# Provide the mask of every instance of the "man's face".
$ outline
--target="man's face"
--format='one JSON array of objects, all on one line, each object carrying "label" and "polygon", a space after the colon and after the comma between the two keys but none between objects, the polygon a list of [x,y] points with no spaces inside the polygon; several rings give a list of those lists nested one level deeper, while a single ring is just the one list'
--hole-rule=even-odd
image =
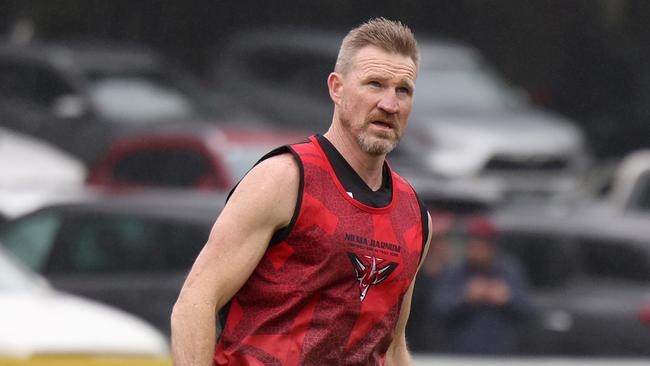
[{"label": "man's face", "polygon": [[487,269],[491,267],[495,257],[496,249],[490,239],[470,238],[466,248],[466,256],[467,260],[472,267],[476,269]]},{"label": "man's face", "polygon": [[337,108],[337,114],[342,126],[352,134],[364,152],[374,155],[388,154],[398,143],[404,132],[411,109],[416,76],[416,66],[410,57],[393,53],[389,53],[373,46],[367,46],[358,51],[349,69],[343,75],[337,74],[339,83],[330,83],[330,90]]}]

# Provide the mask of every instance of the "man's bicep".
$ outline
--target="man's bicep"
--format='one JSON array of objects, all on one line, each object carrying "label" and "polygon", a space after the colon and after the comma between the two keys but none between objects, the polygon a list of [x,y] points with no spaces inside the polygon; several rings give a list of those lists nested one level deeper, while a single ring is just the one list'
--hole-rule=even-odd
[{"label": "man's bicep", "polygon": [[223,306],[246,281],[264,255],[273,233],[290,222],[297,197],[299,176],[296,164],[291,156],[283,155],[271,158],[257,166],[245,177],[233,193],[220,216],[216,220],[208,240],[198,257],[188,277],[187,282],[197,287],[207,301],[214,301],[217,308]]}]

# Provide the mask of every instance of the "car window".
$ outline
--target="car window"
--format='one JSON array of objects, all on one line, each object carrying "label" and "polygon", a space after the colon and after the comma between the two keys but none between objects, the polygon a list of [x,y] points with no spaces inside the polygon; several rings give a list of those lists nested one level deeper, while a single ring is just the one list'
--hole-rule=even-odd
[{"label": "car window", "polygon": [[195,186],[203,178],[214,175],[214,169],[208,159],[197,151],[176,149],[152,148],[131,153],[124,156],[115,163],[113,173],[113,179],[118,183],[179,188]]},{"label": "car window", "polygon": [[136,123],[156,120],[189,119],[215,115],[214,108],[205,96],[203,90],[198,90],[198,86],[164,72],[154,71],[135,71],[119,73],[114,73],[103,71],[89,71],[87,76],[90,81],[89,95],[99,114],[108,118]]},{"label": "car window", "polygon": [[562,285],[573,276],[577,262],[575,254],[572,250],[569,242],[565,239],[558,238],[541,234],[530,233],[532,234],[505,234],[499,239],[500,246],[507,253],[517,258],[523,266],[533,287],[540,288],[548,288]]},{"label": "car window", "polygon": [[328,98],[327,89],[325,85],[328,75],[334,70],[335,59],[330,59],[315,54],[296,52],[284,49],[277,49],[259,49],[251,51],[244,57],[244,67],[250,73],[249,77],[253,80],[284,89],[290,89],[294,92],[305,93],[313,97]]},{"label": "car window", "polygon": [[[650,184],[646,184],[640,189],[636,209],[644,211],[650,211]],[[646,181],[645,183],[650,183],[650,182]]]},{"label": "car window", "polygon": [[32,215],[6,225],[0,231],[0,241],[13,255],[21,260],[31,269],[37,271],[41,271],[45,265],[62,222],[61,216],[52,212],[45,212]]},{"label": "car window", "polygon": [[74,93],[74,89],[52,69],[45,67],[22,62],[0,61],[0,96],[26,100],[37,103],[44,106],[49,106],[59,97]]},{"label": "car window", "polygon": [[498,110],[520,108],[526,103],[517,93],[494,73],[486,69],[479,68],[475,69],[423,69],[418,71],[417,88],[414,98],[414,108],[421,108],[447,110],[459,109],[480,110]]},{"label": "car window", "polygon": [[24,98],[30,95],[28,85],[33,77],[17,63],[5,61],[0,61],[0,96],[5,97]]},{"label": "car window", "polygon": [[88,273],[116,273],[161,272],[172,270],[184,270],[188,268],[204,243],[209,232],[209,226],[197,224],[154,219],[132,215],[87,214],[70,218],[63,229],[57,246],[57,250],[52,256],[47,272],[53,274]]},{"label": "car window", "polygon": [[625,242],[588,239],[590,240],[580,240],[580,249],[584,270],[587,274],[598,276],[637,281],[650,281],[650,258],[648,249],[629,244]]},{"label": "car window", "polygon": [[164,242],[165,246],[164,255],[165,261],[164,263],[165,269],[178,270],[186,270],[190,268],[207,239],[209,235],[211,227],[211,223],[206,222],[205,226],[201,224],[178,223],[171,225],[167,229],[167,233]]},{"label": "car window", "polygon": [[34,94],[33,90],[35,80],[34,75],[30,72],[30,68],[18,62],[6,61],[0,61],[0,96],[22,99],[34,99]]},{"label": "car window", "polygon": [[26,270],[24,266],[4,251],[0,251],[0,293],[5,293],[11,291],[33,291],[45,287],[44,283],[38,280],[38,277],[34,275],[31,271]]}]

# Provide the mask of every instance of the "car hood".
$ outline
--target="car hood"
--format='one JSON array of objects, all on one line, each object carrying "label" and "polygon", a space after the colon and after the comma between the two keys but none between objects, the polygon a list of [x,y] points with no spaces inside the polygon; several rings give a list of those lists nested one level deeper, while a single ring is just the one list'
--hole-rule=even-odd
[{"label": "car hood", "polygon": [[579,129],[572,124],[570,120],[549,112],[535,109],[491,110],[472,110],[436,111],[424,109],[414,109],[411,118],[411,136],[426,136],[434,142],[448,143],[463,142],[470,144],[477,142],[498,147],[501,152],[505,153],[522,151],[527,152],[554,153],[560,150],[574,149],[582,144],[582,135]]},{"label": "car hood", "polygon": [[24,357],[42,354],[104,354],[135,355],[163,357],[168,354],[167,344],[162,334],[143,321],[125,313],[100,304],[51,290],[32,292],[17,292],[5,291],[0,294],[0,355]]},{"label": "car hood", "polygon": [[25,189],[58,186],[62,187],[81,186],[86,173],[84,166],[80,161],[48,144],[27,136],[4,129],[0,129],[0,172],[0,189],[12,189],[16,188]]}]

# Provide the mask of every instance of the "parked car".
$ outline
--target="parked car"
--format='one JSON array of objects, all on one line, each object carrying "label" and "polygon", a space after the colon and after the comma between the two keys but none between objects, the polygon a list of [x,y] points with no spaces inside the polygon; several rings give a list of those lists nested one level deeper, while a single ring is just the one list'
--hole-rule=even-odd
[{"label": "parked car", "polygon": [[612,215],[609,207],[593,203],[585,203],[573,207],[553,205],[523,205],[501,208],[492,214],[492,219],[501,232],[503,249],[521,260],[533,284],[533,302],[537,305],[539,316],[524,333],[528,352],[532,353],[580,356],[650,356],[650,213]]},{"label": "parked car", "polygon": [[141,317],[168,334],[171,311],[187,272],[208,237],[212,225],[224,204],[224,195],[215,193],[149,191],[118,195],[88,194],[65,203],[46,206],[34,212],[5,222],[0,228],[0,242],[31,269],[45,276],[55,288],[99,301],[114,306]]},{"label": "parked car", "polygon": [[627,213],[644,213],[650,215],[650,150],[646,149],[633,152],[624,157],[616,170],[611,182],[609,194],[607,201],[613,209],[623,215]]},{"label": "parked car", "polygon": [[82,159],[85,163],[90,164],[102,153],[113,139],[131,132],[170,122],[174,123],[196,121],[211,123],[219,122],[229,118],[253,118],[240,108],[233,107],[232,100],[223,101],[223,97],[217,100],[187,73],[172,65],[159,54],[148,48],[141,46],[96,41],[92,42],[69,42],[18,44],[0,44],[0,125],[44,139]]},{"label": "parked car", "polygon": [[203,125],[193,128],[183,125],[172,128],[161,128],[116,140],[101,159],[92,168],[87,180],[90,186],[118,189],[151,187],[188,188],[207,190],[230,190],[262,156],[277,147],[306,139],[307,135],[296,132],[259,127],[207,127]]},{"label": "parked car", "polygon": [[[536,107],[529,103],[523,92],[509,84],[491,68],[475,48],[455,41],[420,37],[421,59],[410,126],[398,150],[406,150],[411,159],[420,160],[427,169],[442,177],[464,185],[495,185],[505,199],[512,195],[527,194],[543,195],[572,193],[582,179],[582,171],[589,161],[582,132],[567,118]],[[333,69],[342,34],[301,29],[261,30],[236,34],[225,48],[220,49],[214,73],[216,86],[237,95],[245,105],[268,116],[279,124],[306,129],[323,133],[331,121],[332,105],[327,93],[326,78]]]},{"label": "parked car", "polygon": [[[271,129],[267,127],[217,127],[196,126],[192,129],[184,125],[173,128],[168,126],[118,139],[109,148],[106,154],[92,167],[87,180],[88,186],[115,190],[136,189],[158,187],[206,190],[231,190],[258,159],[276,147],[306,139],[306,132]],[[494,187],[485,186],[479,187],[450,182],[428,172],[415,161],[394,155],[390,162],[397,162],[399,173],[406,177],[416,189],[421,199],[433,210],[445,210],[460,213],[485,211],[497,202],[499,194]]]},{"label": "parked car", "polygon": [[164,336],[157,330],[136,317],[101,304],[53,290],[44,280],[21,265],[0,248],[0,337],[0,365],[45,365],[56,364],[77,365],[98,364],[110,366],[155,366],[170,365],[168,344]]},{"label": "parked car", "polygon": [[528,330],[528,344],[534,351],[569,355],[624,356],[650,356],[650,203],[650,154],[646,149],[631,153],[622,159],[615,169],[607,168],[611,173],[605,194],[599,191],[572,201],[540,203],[523,203],[501,206],[490,215],[503,234],[502,242],[503,248],[520,259],[525,266],[535,288],[534,296],[541,312],[533,330]]},{"label": "parked car", "polygon": [[38,139],[0,127],[0,191],[0,217],[10,218],[34,209],[48,201],[73,193],[81,188],[86,177],[86,169],[80,160]]}]

